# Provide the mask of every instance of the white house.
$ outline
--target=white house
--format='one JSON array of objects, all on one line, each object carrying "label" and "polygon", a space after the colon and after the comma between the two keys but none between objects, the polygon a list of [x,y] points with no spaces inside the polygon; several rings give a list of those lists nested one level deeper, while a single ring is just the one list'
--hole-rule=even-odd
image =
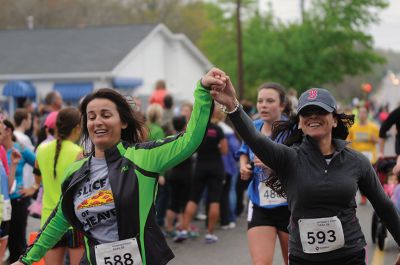
[{"label": "white house", "polygon": [[0,99],[11,111],[18,102],[27,97],[39,103],[50,90],[58,90],[62,95],[65,101],[75,103],[83,96],[92,91],[104,87],[111,87],[122,90],[126,93],[145,97],[151,94],[157,80],[162,79],[166,81],[167,88],[176,100],[191,100],[195,83],[212,65],[185,35],[173,33],[162,24],[157,25],[130,25],[99,27],[52,29],[12,30],[0,31]]}]

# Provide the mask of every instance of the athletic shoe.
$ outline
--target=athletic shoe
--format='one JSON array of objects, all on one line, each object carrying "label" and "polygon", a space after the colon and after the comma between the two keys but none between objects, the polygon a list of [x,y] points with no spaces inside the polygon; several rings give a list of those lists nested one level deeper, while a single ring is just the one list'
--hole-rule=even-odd
[{"label": "athletic shoe", "polygon": [[218,237],[216,235],[212,234],[206,234],[205,239],[205,243],[208,244],[216,243],[218,241]]},{"label": "athletic shoe", "polygon": [[181,230],[183,231],[178,231],[176,236],[174,237],[173,241],[177,243],[179,243],[185,241],[189,236],[187,231],[185,230]]},{"label": "athletic shoe", "polygon": [[196,238],[200,236],[200,235],[199,231],[189,231],[188,234],[189,237],[192,238]]},{"label": "athletic shoe", "polygon": [[207,215],[203,214],[204,213],[200,213],[196,215],[195,219],[198,220],[203,221],[207,219]]},{"label": "athletic shoe", "polygon": [[236,223],[234,222],[230,222],[229,224],[229,228],[232,229],[236,228]]},{"label": "athletic shoe", "polygon": [[188,232],[190,238],[196,238],[200,236],[200,232],[198,227],[196,225],[192,224],[191,225]]},{"label": "athletic shoe", "polygon": [[230,222],[230,223],[226,225],[222,225],[219,227],[223,230],[234,229],[236,227],[236,223],[234,222]]},{"label": "athletic shoe", "polygon": [[169,231],[165,231],[167,230],[163,231],[165,237],[168,238],[172,238],[176,237],[177,233],[175,230]]}]

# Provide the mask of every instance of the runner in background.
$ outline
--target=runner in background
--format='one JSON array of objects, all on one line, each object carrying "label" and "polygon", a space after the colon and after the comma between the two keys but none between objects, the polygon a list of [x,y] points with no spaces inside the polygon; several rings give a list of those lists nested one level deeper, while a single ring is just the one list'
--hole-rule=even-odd
[{"label": "runner in background", "polygon": [[[287,228],[289,224],[290,213],[287,205],[287,201],[266,185],[265,183],[269,175],[270,169],[260,161],[244,141],[238,153],[240,156],[240,168],[241,178],[245,180],[251,179],[248,189],[248,195],[250,201],[248,211],[248,242],[253,265],[268,265],[272,264],[275,248],[277,238],[279,238],[284,263],[288,265],[288,240],[289,236]],[[271,137],[273,123],[279,120],[286,119],[290,113],[284,114],[284,109],[291,109],[288,105],[288,99],[286,98],[285,89],[282,85],[275,83],[265,83],[258,88],[257,103],[257,111],[260,118],[253,122],[256,130],[267,137]],[[286,137],[279,137],[275,140],[281,144]]]},{"label": "runner in background", "polygon": [[26,247],[26,233],[28,213],[28,209],[31,197],[39,188],[39,183],[35,182],[29,187],[24,187],[23,169],[25,164],[27,163],[33,167],[35,162],[35,154],[28,148],[21,145],[20,143],[16,142],[16,138],[13,133],[14,131],[14,126],[12,122],[8,120],[2,120],[5,127],[4,134],[4,138],[2,139],[2,143],[6,150],[9,166],[12,160],[11,158],[13,150],[14,149],[18,150],[21,154],[22,157],[17,165],[15,176],[16,189],[10,194],[12,209],[8,247],[10,252],[10,262],[16,261],[23,253]]},{"label": "runner in background", "polygon": [[[65,170],[75,161],[83,156],[81,147],[75,143],[79,140],[81,135],[80,114],[76,108],[68,107],[58,112],[55,124],[55,133],[56,139],[50,142],[39,145],[36,156],[35,171],[36,176],[40,178],[43,186],[43,196],[41,222],[41,227],[43,227],[57,204],[61,195],[61,186],[65,179]],[[60,241],[50,250],[45,254],[45,262],[48,264],[59,265],[63,265],[66,251],[68,252],[71,265],[78,265],[83,253],[83,234],[72,228],[70,228]]]},{"label": "runner in background", "polygon": [[181,242],[185,240],[189,237],[189,228],[197,210],[199,202],[206,188],[207,188],[207,204],[209,204],[208,215],[207,233],[205,236],[205,243],[214,243],[218,241],[218,237],[214,233],[215,227],[220,215],[220,200],[222,193],[224,178],[225,177],[222,156],[228,153],[228,145],[222,129],[217,125],[214,117],[215,109],[213,115],[209,123],[205,137],[197,152],[196,162],[190,197],[189,201],[186,206],[183,217],[182,230],[178,232],[176,237],[174,239],[175,242]]},{"label": "runner in background", "polygon": [[[16,170],[17,165],[21,159],[21,155],[17,150],[13,150],[11,154],[10,169],[6,174],[5,165],[8,167],[7,157],[5,155],[5,162],[1,161],[0,164],[0,212],[0,224],[1,222],[0,231],[0,264],[4,264],[2,263],[7,246],[10,227],[11,214],[12,210],[10,198],[9,194],[11,186],[14,181]],[[2,143],[2,139],[5,135],[5,128],[4,124],[0,121],[0,143]]]},{"label": "runner in background", "polygon": [[[360,152],[365,155],[372,164],[376,163],[377,157],[377,145],[379,137],[379,129],[377,125],[369,120],[369,110],[363,106],[359,108],[359,113],[358,111],[359,118],[349,130],[349,135],[347,139],[350,143],[350,147]],[[365,206],[366,202],[366,196],[361,193],[361,199],[360,204]]]},{"label": "runner in background", "polygon": [[[190,192],[194,169],[194,162],[193,156],[191,156],[167,172],[166,177],[169,187],[169,193],[170,191],[168,207],[166,214],[165,233],[167,237],[174,238],[176,235],[175,223],[179,225],[178,230],[182,224],[182,215],[184,211],[186,205],[190,197]],[[182,133],[185,129],[187,122],[185,116],[179,116],[173,118],[172,122],[176,133]]]}]

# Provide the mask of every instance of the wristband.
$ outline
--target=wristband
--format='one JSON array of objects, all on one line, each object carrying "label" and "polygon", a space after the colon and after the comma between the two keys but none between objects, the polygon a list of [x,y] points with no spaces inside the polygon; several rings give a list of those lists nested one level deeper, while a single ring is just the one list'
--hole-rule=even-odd
[{"label": "wristband", "polygon": [[239,101],[235,98],[235,103],[234,101],[235,107],[232,111],[227,111],[226,107],[225,105],[221,105],[221,109],[224,113],[230,115],[228,114],[232,114],[239,110],[240,105]]}]

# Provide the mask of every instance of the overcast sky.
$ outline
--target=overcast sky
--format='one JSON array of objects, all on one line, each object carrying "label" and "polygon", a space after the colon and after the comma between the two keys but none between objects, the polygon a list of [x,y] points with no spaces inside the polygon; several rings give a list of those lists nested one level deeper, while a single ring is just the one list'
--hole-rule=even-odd
[{"label": "overcast sky", "polygon": [[[374,37],[376,47],[395,50],[400,52],[400,0],[389,0],[390,5],[387,9],[380,13],[381,23],[377,25],[370,29],[371,32]],[[259,0],[261,10],[265,10],[267,6],[266,3],[270,1],[272,2],[275,14],[284,20],[288,20],[299,19],[300,15],[299,6],[300,0],[264,0]]]}]

